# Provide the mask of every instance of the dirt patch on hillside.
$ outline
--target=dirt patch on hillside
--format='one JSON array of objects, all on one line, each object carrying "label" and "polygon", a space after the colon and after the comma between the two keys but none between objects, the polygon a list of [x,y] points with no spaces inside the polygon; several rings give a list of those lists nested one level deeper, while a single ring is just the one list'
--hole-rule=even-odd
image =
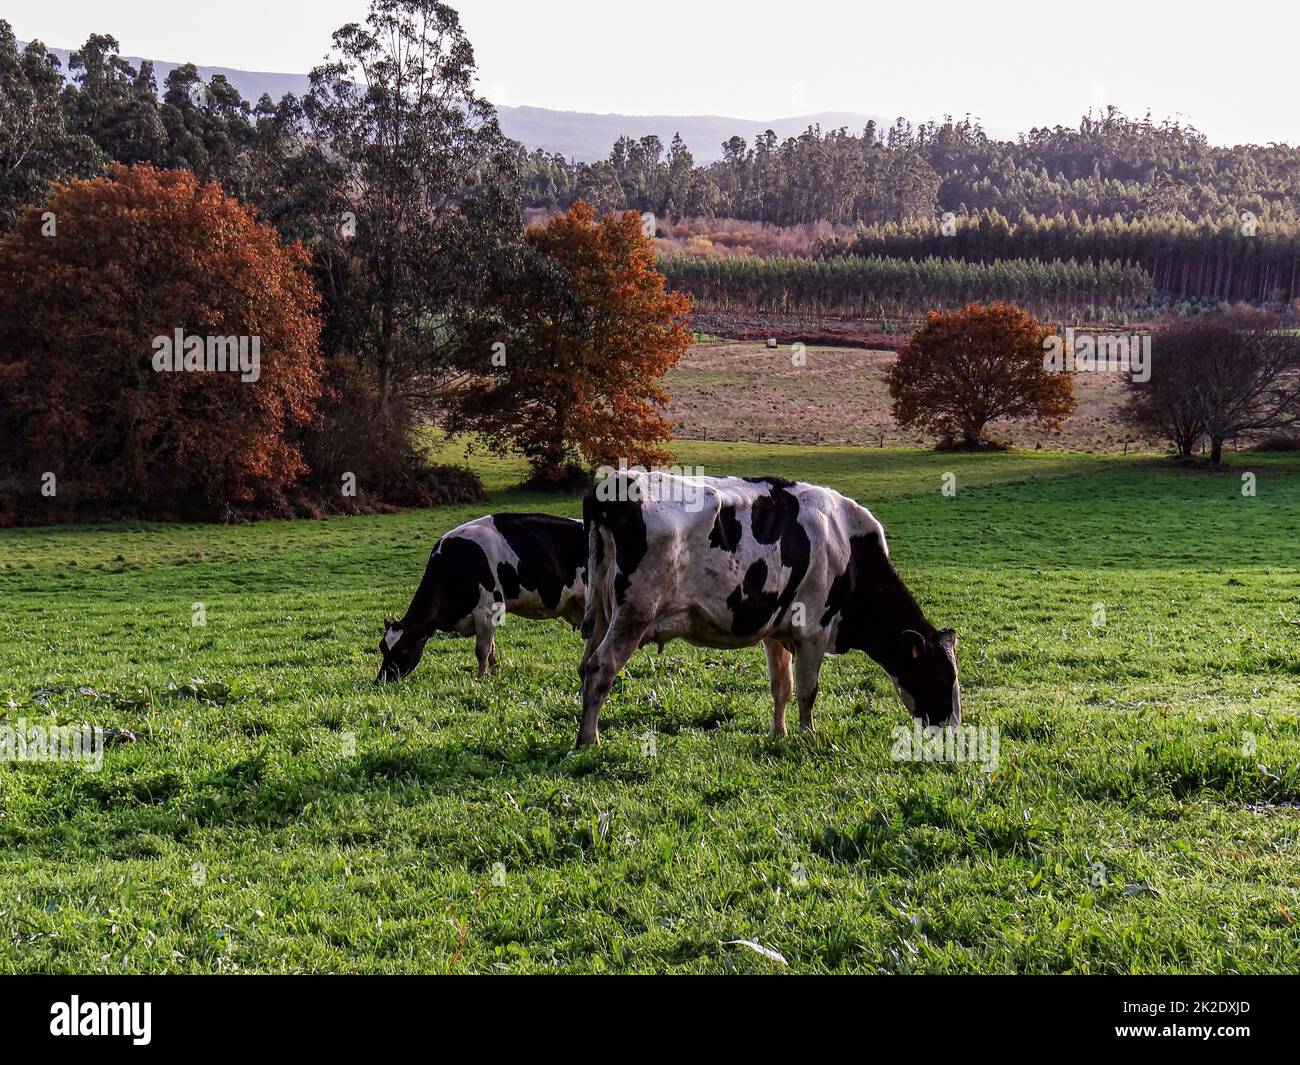
[{"label": "dirt patch on hillside", "polygon": [[[892,419],[885,372],[895,357],[894,352],[846,347],[807,346],[804,366],[794,365],[788,343],[773,351],[756,341],[723,341],[694,345],[664,383],[672,398],[667,412],[678,438],[810,444],[878,445],[930,445],[935,442],[921,433],[901,430]],[[1117,418],[1126,387],[1121,375],[1112,373],[1077,374],[1074,378],[1078,407],[1058,432],[1041,432],[1017,421],[996,422],[990,428],[990,435],[1020,447],[1091,451],[1122,451],[1128,438],[1130,450],[1161,450],[1160,441],[1139,438]]]}]

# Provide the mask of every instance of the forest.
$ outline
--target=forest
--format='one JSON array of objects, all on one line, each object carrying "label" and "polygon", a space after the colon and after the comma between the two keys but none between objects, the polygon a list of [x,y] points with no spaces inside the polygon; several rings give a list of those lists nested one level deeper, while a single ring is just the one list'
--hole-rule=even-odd
[{"label": "forest", "polygon": [[820,255],[847,253],[914,259],[941,257],[984,263],[1002,259],[1114,261],[1138,264],[1151,275],[1154,293],[1162,302],[1241,300],[1285,305],[1300,293],[1300,150],[1286,145],[1218,147],[1188,124],[1131,119],[1111,108],[1104,117],[1084,117],[1077,128],[1033,129],[1015,142],[994,140],[971,118],[914,126],[901,119],[884,132],[870,123],[860,134],[815,128],[780,142],[771,133],[750,145],[737,136],[726,143],[724,160],[698,168],[680,137],[666,148],[657,137],[619,139],[606,162],[579,165],[539,151],[521,154],[525,207],[556,209],[579,197],[606,209],[631,208],[669,219],[716,215],[788,227],[819,222],[858,227],[854,238],[823,241]]},{"label": "forest", "polygon": [[[787,227],[828,224],[842,231],[809,249],[818,257],[858,256],[919,261],[938,257],[982,264],[1008,259],[1038,262],[1051,274],[1053,261],[1131,265],[1149,274],[1152,304],[1180,308],[1241,300],[1281,308],[1300,296],[1300,148],[1284,145],[1216,146],[1185,122],[1130,118],[1114,110],[1083,117],[1077,127],[1034,128],[1013,141],[996,139],[971,117],[913,124],[901,118],[886,129],[869,122],[862,131],[809,129],[797,137],[730,138],[719,162],[698,166],[682,138],[621,137],[605,160],[589,165],[503,140],[492,165],[524,210],[548,215],[584,200],[602,213],[629,209],[654,214],[659,222],[716,217]],[[38,201],[50,182],[100,173],[109,161],[185,168],[259,210],[285,237],[309,237],[319,225],[320,175],[309,171],[300,147],[314,125],[303,101],[290,96],[248,102],[219,74],[206,84],[192,65],[178,67],[158,86],[148,61],[137,69],[120,56],[114,37],[95,34],[73,53],[66,73],[36,45],[20,52],[9,27],[0,23],[0,98],[8,112],[0,124],[0,231],[10,228],[21,204]],[[818,301],[840,306],[840,297],[827,294]],[[937,276],[929,266],[916,276]]]}]

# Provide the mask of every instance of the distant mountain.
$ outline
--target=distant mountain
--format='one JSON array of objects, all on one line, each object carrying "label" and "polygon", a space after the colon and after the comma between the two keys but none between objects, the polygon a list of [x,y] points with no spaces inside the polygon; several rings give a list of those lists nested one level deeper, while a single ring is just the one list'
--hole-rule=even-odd
[{"label": "distant mountain", "polygon": [[[528,106],[500,106],[498,111],[502,132],[528,147],[557,152],[575,161],[590,162],[606,158],[618,136],[658,135],[666,146],[679,131],[699,164],[722,158],[721,144],[736,134],[751,142],[770,127],[780,138],[801,134],[809,125],[819,124],[824,131],[845,126],[858,134],[873,116],[840,111],[762,121],[715,116],[641,116],[560,111]],[[265,92],[275,101],[288,92],[300,97],[307,91],[308,77],[300,74],[253,72],[214,66],[196,66],[205,82],[220,73],[252,104]],[[161,88],[169,72],[183,64],[153,59],[156,80]],[[66,77],[69,49],[49,48],[62,61]],[[143,59],[126,55],[127,61],[138,67]]]}]

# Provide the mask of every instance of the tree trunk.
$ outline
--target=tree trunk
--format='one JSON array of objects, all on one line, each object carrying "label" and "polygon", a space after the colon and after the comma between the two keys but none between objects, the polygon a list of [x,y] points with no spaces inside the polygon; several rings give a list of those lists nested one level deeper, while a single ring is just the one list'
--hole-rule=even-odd
[{"label": "tree trunk", "polygon": [[1221,464],[1223,441],[1222,437],[1211,437],[1210,464],[1216,466]]}]

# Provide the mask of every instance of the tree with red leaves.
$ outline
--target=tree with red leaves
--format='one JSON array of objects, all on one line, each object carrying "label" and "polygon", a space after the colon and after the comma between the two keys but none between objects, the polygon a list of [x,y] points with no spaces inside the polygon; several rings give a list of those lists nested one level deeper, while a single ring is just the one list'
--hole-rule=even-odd
[{"label": "tree with red leaves", "polygon": [[1055,428],[1076,406],[1071,373],[1054,373],[1045,366],[1045,341],[1053,331],[1039,326],[1037,320],[1012,304],[999,303],[989,306],[973,303],[953,313],[930,312],[927,320],[900,351],[887,376],[895,420],[904,427],[917,426],[950,438],[960,432],[965,446],[979,446],[987,423],[999,418],[1028,419],[1042,428]]},{"label": "tree with red leaves", "polygon": [[652,240],[644,234],[641,217],[632,212],[598,218],[593,207],[580,201],[569,211],[528,230],[526,254],[498,281],[494,312],[475,323],[460,363],[466,376],[446,392],[449,431],[478,433],[498,453],[516,449],[529,459],[535,481],[559,483],[579,459],[594,464],[657,464],[671,459],[661,443],[671,438],[671,427],[661,411],[668,398],[657,381],[681,359],[692,339],[685,320],[690,304],[683,295],[666,291],[664,278],[656,269]]},{"label": "tree with red leaves", "polygon": [[316,402],[322,391],[316,292],[307,272],[308,256],[300,245],[284,246],[275,232],[214,185],[201,185],[191,172],[115,167],[108,177],[57,186],[43,207],[29,207],[0,245],[0,439],[0,480],[22,521],[104,513],[213,518],[244,512],[277,512],[305,468],[296,438],[317,417]]}]

